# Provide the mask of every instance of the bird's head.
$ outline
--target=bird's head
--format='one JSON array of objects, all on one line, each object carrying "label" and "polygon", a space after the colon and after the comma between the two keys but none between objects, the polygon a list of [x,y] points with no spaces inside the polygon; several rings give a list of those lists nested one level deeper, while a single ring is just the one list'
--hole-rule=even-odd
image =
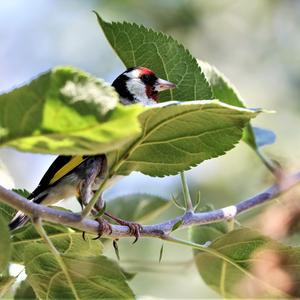
[{"label": "bird's head", "polygon": [[166,80],[161,79],[157,77],[153,71],[147,68],[143,67],[132,67],[134,68],[129,68],[115,79],[112,85],[120,95],[120,102],[126,105],[136,103],[141,103],[145,105],[149,105],[157,103],[158,99],[158,93],[161,91],[168,90],[176,87],[174,84]]}]

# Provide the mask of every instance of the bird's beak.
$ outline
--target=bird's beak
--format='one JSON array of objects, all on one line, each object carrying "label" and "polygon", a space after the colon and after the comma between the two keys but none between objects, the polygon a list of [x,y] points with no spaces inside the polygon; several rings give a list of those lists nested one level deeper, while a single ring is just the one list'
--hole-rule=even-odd
[{"label": "bird's beak", "polygon": [[176,87],[176,85],[166,80],[161,79],[159,78],[156,83],[155,85],[155,89],[158,93],[159,92],[166,90],[172,89]]}]

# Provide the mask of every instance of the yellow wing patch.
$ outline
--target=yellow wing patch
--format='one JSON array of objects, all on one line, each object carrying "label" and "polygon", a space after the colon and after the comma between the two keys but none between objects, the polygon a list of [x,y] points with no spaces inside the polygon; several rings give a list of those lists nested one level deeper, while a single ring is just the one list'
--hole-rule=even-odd
[{"label": "yellow wing patch", "polygon": [[85,160],[87,159],[87,157],[79,156],[73,156],[71,160],[60,169],[56,172],[52,179],[51,178],[50,184],[53,184],[79,165]]}]

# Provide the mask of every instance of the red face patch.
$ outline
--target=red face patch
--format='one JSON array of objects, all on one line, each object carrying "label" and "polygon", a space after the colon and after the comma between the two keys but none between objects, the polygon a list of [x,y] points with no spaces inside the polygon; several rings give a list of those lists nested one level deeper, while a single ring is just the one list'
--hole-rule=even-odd
[{"label": "red face patch", "polygon": [[157,102],[158,100],[158,92],[154,91],[153,87],[148,85],[146,85],[146,93],[147,97],[152,99]]},{"label": "red face patch", "polygon": [[140,75],[148,74],[151,75],[155,75],[155,73],[151,70],[145,67],[140,67],[138,68],[140,71]]}]

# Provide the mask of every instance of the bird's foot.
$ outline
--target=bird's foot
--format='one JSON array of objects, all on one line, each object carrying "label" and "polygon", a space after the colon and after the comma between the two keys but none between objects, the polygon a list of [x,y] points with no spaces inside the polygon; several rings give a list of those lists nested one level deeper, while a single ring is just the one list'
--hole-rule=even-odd
[{"label": "bird's foot", "polygon": [[121,225],[126,226],[128,227],[131,235],[135,236],[135,240],[134,240],[133,244],[137,242],[140,236],[140,233],[142,229],[142,225],[141,225],[137,223],[124,220],[123,220],[119,218],[114,216],[107,212],[103,213],[117,223]]},{"label": "bird's foot", "polygon": [[93,240],[99,239],[104,233],[107,233],[109,236],[112,232],[112,228],[110,223],[104,219],[102,218],[97,218],[96,221],[97,221],[99,225],[98,230],[98,235],[95,239],[94,237]]},{"label": "bird's foot", "polygon": [[[107,233],[109,236],[112,232],[112,229],[111,224],[104,219],[102,218],[96,218],[95,220],[97,221],[99,225],[98,229],[98,233],[97,237],[91,239],[95,240],[99,239],[105,233]],[[84,241],[86,241],[85,234],[85,232],[82,232],[82,237]]]}]

